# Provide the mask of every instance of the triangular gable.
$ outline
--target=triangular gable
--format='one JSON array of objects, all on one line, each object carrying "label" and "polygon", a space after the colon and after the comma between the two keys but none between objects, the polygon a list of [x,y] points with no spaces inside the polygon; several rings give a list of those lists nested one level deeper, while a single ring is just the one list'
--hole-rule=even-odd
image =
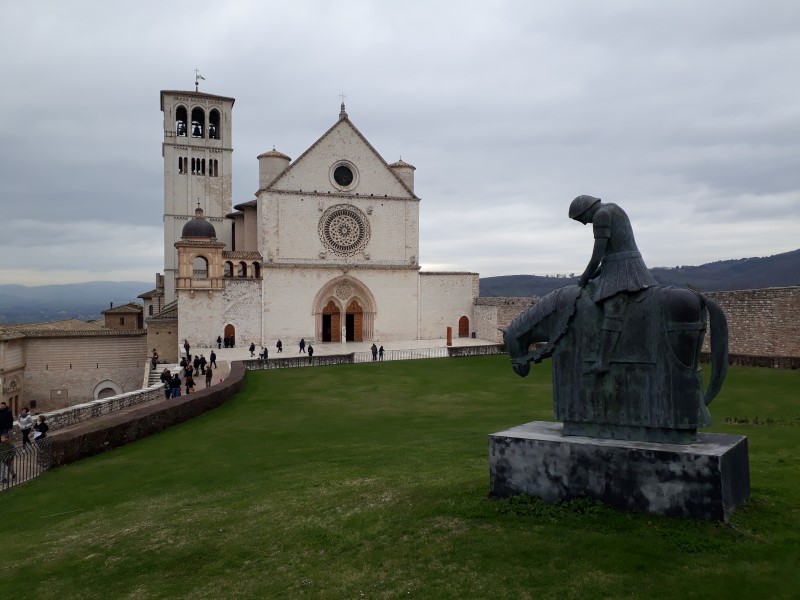
[{"label": "triangular gable", "polygon": [[[409,188],[350,120],[345,116],[339,120],[300,156],[275,178],[265,189],[280,191],[296,191],[339,192],[329,181],[328,168],[332,160],[350,160],[359,170],[359,185],[355,191],[361,196],[380,195],[418,199],[414,192]],[[320,164],[315,164],[318,159],[326,168],[321,168]]]}]

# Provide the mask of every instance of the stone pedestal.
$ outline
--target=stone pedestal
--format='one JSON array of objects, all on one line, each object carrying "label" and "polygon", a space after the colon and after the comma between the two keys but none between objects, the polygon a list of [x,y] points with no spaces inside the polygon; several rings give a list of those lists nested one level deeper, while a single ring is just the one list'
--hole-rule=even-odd
[{"label": "stone pedestal", "polygon": [[676,444],[615,440],[562,435],[563,424],[554,422],[532,422],[489,435],[491,493],[498,497],[528,494],[552,503],[571,499],[584,494],[621,509],[643,511],[670,516],[678,516],[709,520],[726,520],[732,510],[749,499],[750,487],[747,437],[700,432],[696,443]]}]

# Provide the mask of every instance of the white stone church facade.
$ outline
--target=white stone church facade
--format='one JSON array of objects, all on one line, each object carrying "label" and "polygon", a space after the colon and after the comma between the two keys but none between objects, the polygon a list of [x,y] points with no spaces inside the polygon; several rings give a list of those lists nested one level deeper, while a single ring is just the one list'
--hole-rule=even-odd
[{"label": "white stone church facade", "polygon": [[164,114],[164,289],[159,308],[174,316],[177,306],[177,342],[186,339],[194,346],[209,346],[219,337],[234,337],[236,345],[273,345],[278,338],[291,345],[301,338],[318,343],[350,341],[390,341],[444,338],[450,326],[454,337],[467,337],[475,331],[473,309],[480,290],[477,272],[427,273],[420,270],[419,221],[421,201],[414,189],[414,167],[401,160],[389,165],[349,119],[343,103],[337,121],[295,161],[275,149],[259,155],[259,182],[255,198],[232,206],[231,190],[232,114],[234,99],[199,92],[161,91],[161,108]]}]

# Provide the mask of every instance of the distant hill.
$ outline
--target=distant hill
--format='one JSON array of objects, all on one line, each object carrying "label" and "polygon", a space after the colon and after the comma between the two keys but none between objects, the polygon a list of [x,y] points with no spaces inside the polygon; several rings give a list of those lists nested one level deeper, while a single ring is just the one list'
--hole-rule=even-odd
[{"label": "distant hill", "polygon": [[[703,291],[712,291],[746,289],[800,285],[800,249],[793,251],[762,258],[747,258],[715,262],[697,266],[684,266],[673,268],[652,268],[651,273],[660,284],[682,287],[691,287]],[[480,278],[480,296],[485,297],[497,297],[542,296],[560,287],[577,282],[577,277],[551,277],[531,275],[514,275]]]},{"label": "distant hill", "polygon": [[132,301],[142,302],[137,296],[153,288],[153,284],[144,282],[106,282],[96,281],[86,283],[36,286],[30,287],[21,285],[7,284],[0,285],[0,323],[12,324],[20,323],[44,322],[72,318],[87,320],[101,318],[101,311],[109,308],[112,301],[115,306]]}]

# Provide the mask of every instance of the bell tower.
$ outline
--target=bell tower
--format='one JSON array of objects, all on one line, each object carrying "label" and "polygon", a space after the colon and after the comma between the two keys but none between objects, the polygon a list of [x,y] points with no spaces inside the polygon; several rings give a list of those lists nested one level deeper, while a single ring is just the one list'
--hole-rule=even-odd
[{"label": "bell tower", "polygon": [[214,227],[218,241],[231,248],[231,220],[225,218],[232,210],[232,109],[236,99],[195,91],[160,91],[160,104],[164,117],[164,140],[162,146],[162,154],[164,161],[164,302],[169,303],[176,299],[175,287],[178,274],[178,255],[174,243],[180,241],[183,228],[194,216],[196,207],[201,207],[206,220]]}]

